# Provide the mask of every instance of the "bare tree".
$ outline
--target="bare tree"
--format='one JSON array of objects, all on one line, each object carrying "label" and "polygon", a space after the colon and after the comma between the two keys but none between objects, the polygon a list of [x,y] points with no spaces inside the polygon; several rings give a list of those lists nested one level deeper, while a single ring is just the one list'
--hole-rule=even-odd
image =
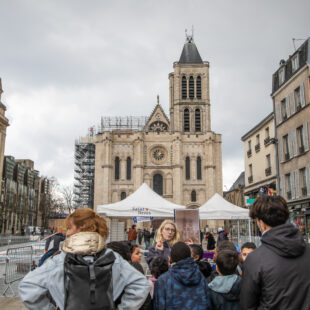
[{"label": "bare tree", "polygon": [[59,190],[62,195],[64,203],[64,207],[69,213],[70,214],[74,211],[73,202],[73,186],[71,185],[63,185],[65,186],[61,186]]}]

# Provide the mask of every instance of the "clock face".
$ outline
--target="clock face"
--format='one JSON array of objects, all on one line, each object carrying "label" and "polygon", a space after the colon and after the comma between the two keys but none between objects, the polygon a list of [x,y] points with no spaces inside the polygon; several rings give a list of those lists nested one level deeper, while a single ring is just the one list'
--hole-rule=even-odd
[{"label": "clock face", "polygon": [[163,163],[166,160],[167,156],[167,150],[162,147],[154,147],[151,151],[151,158],[154,163],[157,164]]}]

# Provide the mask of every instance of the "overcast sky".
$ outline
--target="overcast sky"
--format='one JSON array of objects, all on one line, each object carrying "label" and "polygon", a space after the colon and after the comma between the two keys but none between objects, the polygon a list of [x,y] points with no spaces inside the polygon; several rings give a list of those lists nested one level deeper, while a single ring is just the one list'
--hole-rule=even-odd
[{"label": "overcast sky", "polygon": [[[10,126],[7,131],[5,154],[20,158],[31,158],[42,175],[54,176],[63,184],[73,183],[74,139],[86,135],[88,127],[98,124],[101,116],[150,115],[156,103],[156,95],[160,94],[160,102],[168,115],[168,74],[173,71],[173,62],[178,61],[185,41],[185,28],[190,29],[194,25],[194,39],[202,58],[210,63],[211,120],[212,130],[223,135],[223,189],[229,188],[244,168],[242,136],[272,111],[271,90],[271,77],[282,58],[286,59],[294,50],[292,38],[306,38],[310,36],[310,0],[287,1],[283,0],[185,1],[162,1],[132,0],[124,1],[70,0],[36,1],[0,0],[0,74],[4,91],[1,101],[6,105]],[[297,41],[298,47],[303,41]]]}]

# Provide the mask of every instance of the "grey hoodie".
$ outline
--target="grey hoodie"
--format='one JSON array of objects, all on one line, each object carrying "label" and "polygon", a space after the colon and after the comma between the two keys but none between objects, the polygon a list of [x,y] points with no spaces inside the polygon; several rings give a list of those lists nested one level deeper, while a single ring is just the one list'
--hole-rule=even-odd
[{"label": "grey hoodie", "polygon": [[[64,261],[66,253],[62,251],[59,255],[47,260],[45,264],[26,275],[19,285],[19,294],[21,299],[30,310],[53,310],[54,306],[50,302],[47,296],[48,290],[59,308],[63,310],[64,306],[65,291],[64,286]],[[150,290],[150,286],[146,278],[126,261],[118,254],[114,251],[115,261],[112,267],[113,295],[114,302],[124,291],[121,302],[118,306],[118,310],[135,310],[140,308],[143,304]],[[78,233],[67,239],[62,248],[71,252],[86,254],[88,249],[89,254],[93,252],[97,252],[102,248],[103,244],[101,239],[97,233]],[[113,250],[107,249],[106,254]]]}]

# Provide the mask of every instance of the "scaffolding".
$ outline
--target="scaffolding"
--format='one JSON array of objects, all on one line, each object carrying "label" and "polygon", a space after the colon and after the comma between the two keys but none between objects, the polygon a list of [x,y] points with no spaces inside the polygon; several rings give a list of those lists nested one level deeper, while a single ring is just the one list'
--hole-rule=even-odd
[{"label": "scaffolding", "polygon": [[75,208],[84,207],[88,207],[93,209],[94,205],[94,185],[95,163],[95,145],[92,143],[87,143],[77,140],[75,143],[75,160],[74,177],[75,181],[74,186],[74,204]]},{"label": "scaffolding", "polygon": [[97,134],[100,134],[106,131],[113,131],[117,130],[122,131],[122,130],[139,131],[143,130],[147,122],[148,118],[149,117],[143,116],[129,116],[125,117],[101,117],[101,120],[99,125],[90,127],[88,136],[93,136]]}]

